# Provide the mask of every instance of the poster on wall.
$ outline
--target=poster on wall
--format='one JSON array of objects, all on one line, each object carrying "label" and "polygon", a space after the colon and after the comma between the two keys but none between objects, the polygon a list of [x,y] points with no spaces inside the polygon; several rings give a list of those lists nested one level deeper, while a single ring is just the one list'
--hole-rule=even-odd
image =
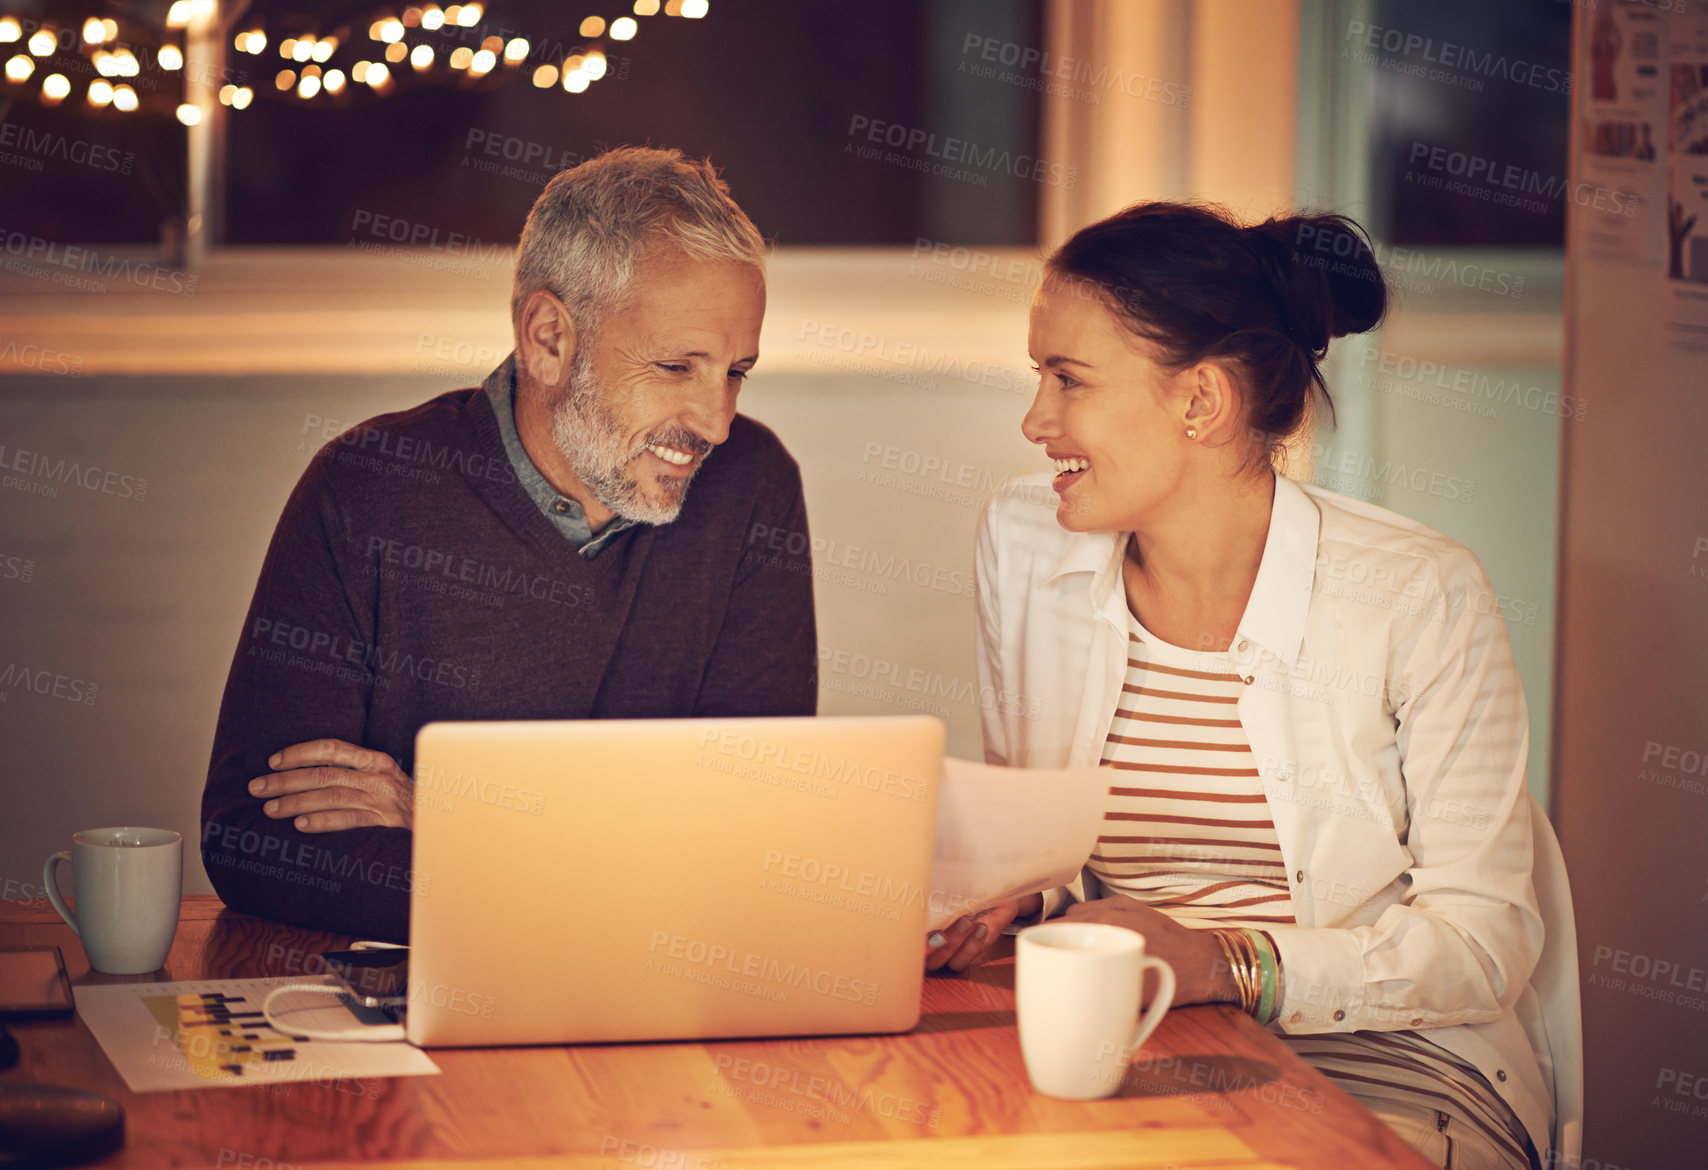
[{"label": "poster on wall", "polygon": [[1580,243],[1593,255],[1656,265],[1661,257],[1661,238],[1656,217],[1648,211],[1659,206],[1663,192],[1663,165],[1660,155],[1665,107],[1667,35],[1666,13],[1653,6],[1652,0],[1612,0],[1583,9],[1582,47],[1576,83],[1579,93],[1579,154],[1582,179],[1609,197],[1579,201],[1575,232]]},{"label": "poster on wall", "polygon": [[1668,77],[1666,228],[1667,234],[1668,332],[1675,345],[1708,349],[1708,0],[1691,0],[1684,11],[1672,13]]}]

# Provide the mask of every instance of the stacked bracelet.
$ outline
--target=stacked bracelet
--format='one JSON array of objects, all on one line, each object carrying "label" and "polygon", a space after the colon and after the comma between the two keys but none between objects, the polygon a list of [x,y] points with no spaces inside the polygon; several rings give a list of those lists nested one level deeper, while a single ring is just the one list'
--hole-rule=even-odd
[{"label": "stacked bracelet", "polygon": [[1267,1024],[1275,1018],[1278,988],[1275,955],[1272,944],[1267,935],[1248,928],[1244,933],[1251,939],[1259,961],[1261,976],[1261,995],[1256,1018],[1260,1024]]},{"label": "stacked bracelet", "polygon": [[1221,948],[1233,978],[1242,1011],[1246,1010],[1246,1003],[1249,998],[1243,967],[1230,941],[1230,932],[1215,929],[1212,933]]},{"label": "stacked bracelet", "polygon": [[1243,930],[1215,930],[1214,933],[1228,962],[1239,997],[1239,1007],[1245,1013],[1255,1015],[1261,998],[1261,972],[1250,942]]},{"label": "stacked bracelet", "polygon": [[1239,997],[1241,1010],[1263,1024],[1271,1023],[1280,1013],[1280,958],[1272,938],[1267,933],[1248,928],[1235,929],[1220,929],[1213,931],[1228,962]]}]

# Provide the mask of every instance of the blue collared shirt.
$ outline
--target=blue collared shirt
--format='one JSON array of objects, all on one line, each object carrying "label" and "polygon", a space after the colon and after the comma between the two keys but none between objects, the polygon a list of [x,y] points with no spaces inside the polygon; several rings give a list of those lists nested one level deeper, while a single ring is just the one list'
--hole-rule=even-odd
[{"label": "blue collared shirt", "polygon": [[593,534],[584,509],[578,502],[562,494],[548,481],[531,460],[520,438],[514,416],[515,362],[513,354],[488,377],[483,387],[492,405],[506,452],[521,485],[542,513],[585,559],[591,560],[620,533],[639,522],[618,515],[597,535]]}]

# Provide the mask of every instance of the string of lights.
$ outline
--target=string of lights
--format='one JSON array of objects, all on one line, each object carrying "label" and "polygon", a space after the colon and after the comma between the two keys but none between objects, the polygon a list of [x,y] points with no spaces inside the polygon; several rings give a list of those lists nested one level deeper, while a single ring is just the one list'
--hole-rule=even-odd
[{"label": "string of lights", "polygon": [[[262,68],[251,85],[234,70],[217,92],[220,104],[241,112],[253,103],[257,87],[271,96],[313,106],[344,106],[362,91],[382,98],[416,82],[476,87],[512,83],[525,76],[538,89],[580,94],[609,73],[606,43],[633,41],[640,28],[638,17],[704,18],[710,0],[634,0],[631,15],[584,17],[574,46],[492,34],[483,3],[412,6],[377,16],[365,28],[301,29],[275,39],[261,22],[250,21],[231,38],[235,53],[263,59],[272,44],[282,64],[267,86]],[[50,109],[71,101],[86,116],[171,112],[185,127],[199,124],[205,111],[186,94],[184,29],[217,19],[216,0],[173,0],[162,32],[144,42],[148,29],[122,27],[112,18],[88,17],[79,28],[0,15],[0,99],[27,99]]]}]

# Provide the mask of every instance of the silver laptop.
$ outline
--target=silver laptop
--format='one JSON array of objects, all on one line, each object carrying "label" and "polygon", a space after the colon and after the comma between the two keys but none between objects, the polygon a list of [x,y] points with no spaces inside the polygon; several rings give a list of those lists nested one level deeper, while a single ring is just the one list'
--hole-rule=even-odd
[{"label": "silver laptop", "polygon": [[689,720],[629,720],[433,723],[419,731],[417,753],[406,1038],[420,1046],[479,1046],[905,1031],[918,1022],[935,810],[944,746],[944,725],[930,716]]}]

